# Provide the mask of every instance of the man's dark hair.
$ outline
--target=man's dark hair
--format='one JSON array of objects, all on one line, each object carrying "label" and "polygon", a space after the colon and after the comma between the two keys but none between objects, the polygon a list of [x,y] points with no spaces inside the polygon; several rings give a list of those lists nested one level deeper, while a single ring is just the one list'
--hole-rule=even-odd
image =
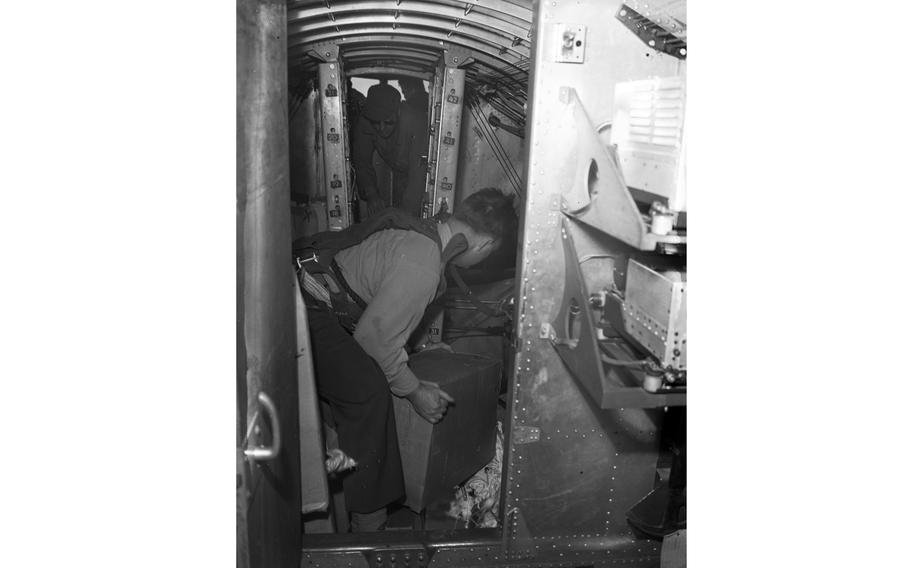
[{"label": "man's dark hair", "polygon": [[492,236],[500,242],[506,241],[508,236],[517,231],[517,216],[514,205],[514,196],[505,194],[497,188],[488,187],[481,189],[467,197],[454,211],[453,217],[465,223],[478,232]]}]

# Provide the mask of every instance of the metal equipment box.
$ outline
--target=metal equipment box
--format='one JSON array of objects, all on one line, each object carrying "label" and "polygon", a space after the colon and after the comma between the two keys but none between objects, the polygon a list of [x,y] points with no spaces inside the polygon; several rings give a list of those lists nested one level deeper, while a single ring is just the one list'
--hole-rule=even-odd
[{"label": "metal equipment box", "polygon": [[685,273],[659,273],[633,260],[629,262],[626,289],[626,295],[623,311],[625,329],[664,365],[668,365],[676,369],[685,369],[687,360],[686,309],[686,288]]},{"label": "metal equipment box", "polygon": [[501,362],[474,355],[433,350],[414,354],[410,360],[410,366],[418,378],[436,383],[455,399],[442,420],[434,425],[419,416],[407,400],[394,397],[394,407],[407,497],[404,505],[417,512],[423,511],[429,503],[442,498],[452,498],[454,488],[479,470],[491,460],[495,451],[497,402],[500,384]]}]

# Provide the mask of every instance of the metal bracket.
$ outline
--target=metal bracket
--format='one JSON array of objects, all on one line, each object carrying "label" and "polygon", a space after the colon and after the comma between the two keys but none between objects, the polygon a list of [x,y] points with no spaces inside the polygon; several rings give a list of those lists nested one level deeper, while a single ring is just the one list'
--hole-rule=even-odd
[{"label": "metal bracket", "polygon": [[338,45],[333,43],[327,43],[325,44],[317,45],[312,49],[308,50],[306,53],[313,58],[325,63],[339,61],[340,49]]},{"label": "metal bracket", "polygon": [[677,37],[656,23],[626,5],[622,5],[615,16],[620,22],[637,36],[647,45],[653,49],[672,56],[682,60],[686,60],[687,54],[687,45],[685,40]]},{"label": "metal bracket", "polygon": [[456,180],[459,149],[458,143],[461,133],[464,96],[465,71],[457,68],[459,62],[463,62],[468,51],[454,48],[445,50],[444,54],[437,66],[434,88],[436,123],[437,129],[429,151],[434,154],[433,167],[428,173],[428,179],[433,181],[429,188],[430,200],[427,216],[439,214],[443,203],[455,203],[454,192]]},{"label": "metal bracket", "polygon": [[517,445],[530,443],[540,441],[540,427],[522,426],[520,425],[513,428],[512,439],[513,443]]},{"label": "metal bracket", "polygon": [[557,338],[556,333],[552,325],[547,322],[541,324],[539,335],[540,339],[552,340]]},{"label": "metal bracket", "polygon": [[584,59],[586,46],[586,26],[579,24],[553,24],[554,33],[557,35],[554,45],[556,46],[555,61],[561,63],[584,63]]},{"label": "metal bracket", "polygon": [[435,550],[420,544],[410,546],[393,545],[362,551],[370,568],[388,567],[393,568],[423,568],[429,565]]},{"label": "metal bracket", "polygon": [[[281,448],[281,434],[277,408],[268,395],[264,392],[260,391],[257,397],[259,403],[267,415],[272,433],[272,444],[269,448],[261,446],[252,448],[248,446],[243,452],[247,459],[254,461],[261,461],[274,459],[279,455]],[[253,416],[248,427],[245,443],[250,440],[259,429],[257,422],[262,414],[257,410]]]},{"label": "metal bracket", "polygon": [[[601,361],[601,348],[598,344],[597,330],[588,303],[591,296],[580,266],[575,241],[575,234],[585,230],[582,226],[577,226],[569,219],[564,219],[562,246],[565,262],[565,287],[560,310],[551,326],[555,330],[566,330],[567,339],[551,339],[551,344],[571,374],[586,390],[602,409],[625,408],[653,408],[685,404],[686,395],[681,393],[648,393],[640,386],[644,373],[625,367],[612,367],[606,370]],[[605,281],[608,267],[604,266],[597,279]],[[632,361],[628,352],[622,355]],[[618,353],[612,358],[618,358]]]},{"label": "metal bracket", "polygon": [[565,105],[558,119],[559,129],[555,135],[565,140],[558,155],[552,157],[553,161],[562,165],[567,182],[563,190],[563,213],[640,250],[647,251],[655,250],[659,242],[684,243],[686,237],[678,235],[655,235],[645,223],[627,186],[616,157],[598,138],[588,115],[575,90],[570,87],[561,87],[559,93],[559,100]]},{"label": "metal bracket", "polygon": [[447,46],[443,53],[445,67],[451,67],[460,68],[474,62],[474,58],[470,56],[470,52],[466,48],[451,46]]}]

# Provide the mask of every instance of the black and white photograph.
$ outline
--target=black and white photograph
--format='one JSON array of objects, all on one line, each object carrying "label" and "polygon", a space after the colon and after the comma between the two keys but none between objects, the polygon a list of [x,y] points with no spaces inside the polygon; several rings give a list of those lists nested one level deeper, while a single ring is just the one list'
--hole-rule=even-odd
[{"label": "black and white photograph", "polygon": [[49,0],[5,6],[0,37],[0,180],[0,240],[4,458],[0,566],[315,568],[510,568],[903,566],[908,493],[903,487],[907,386],[903,364],[910,308],[902,259],[909,206],[905,168],[909,125],[901,26],[909,14],[897,4],[718,2],[695,0],[169,0],[152,3]]},{"label": "black and white photograph", "polygon": [[617,562],[666,567],[686,566],[687,225],[686,140],[686,2],[633,2],[240,2],[238,6],[238,444],[238,566],[381,566],[565,565],[588,566]]}]

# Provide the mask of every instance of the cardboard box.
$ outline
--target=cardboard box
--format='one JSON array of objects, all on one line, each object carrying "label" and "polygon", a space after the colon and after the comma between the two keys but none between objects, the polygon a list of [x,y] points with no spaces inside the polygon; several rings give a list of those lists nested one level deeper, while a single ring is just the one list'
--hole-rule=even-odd
[{"label": "cardboard box", "polygon": [[435,382],[456,400],[455,405],[450,405],[444,419],[434,425],[419,416],[407,400],[394,397],[395,415],[407,497],[404,505],[419,513],[431,502],[441,499],[451,499],[454,495],[454,487],[466,480],[490,461],[495,451],[497,401],[500,383],[501,363],[484,357],[434,350],[419,353],[411,357],[409,365],[419,379]]}]

